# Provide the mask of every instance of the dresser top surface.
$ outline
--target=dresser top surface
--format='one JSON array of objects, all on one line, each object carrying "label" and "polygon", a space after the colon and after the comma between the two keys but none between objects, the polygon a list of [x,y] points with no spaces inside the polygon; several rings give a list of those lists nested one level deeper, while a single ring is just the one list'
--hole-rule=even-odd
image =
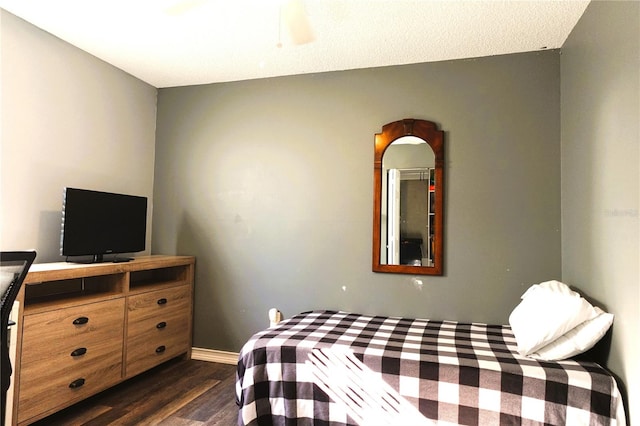
[{"label": "dresser top surface", "polygon": [[54,280],[121,273],[176,266],[183,266],[195,263],[195,257],[191,256],[152,255],[137,257],[130,261],[117,263],[109,262],[86,264],[62,262],[33,264],[30,269],[24,282],[25,285],[42,282],[44,280]]}]

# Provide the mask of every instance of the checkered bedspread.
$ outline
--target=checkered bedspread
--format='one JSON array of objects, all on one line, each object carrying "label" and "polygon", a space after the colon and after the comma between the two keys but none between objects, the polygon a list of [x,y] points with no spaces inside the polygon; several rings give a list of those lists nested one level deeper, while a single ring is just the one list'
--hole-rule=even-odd
[{"label": "checkered bedspread", "polygon": [[614,378],[600,366],[592,362],[569,360],[554,362],[539,361],[517,355],[514,337],[509,326],[362,315],[348,312],[314,311],[295,316],[253,336],[239,354],[236,399],[239,406],[238,425],[427,425],[432,424],[499,425],[625,425],[620,395]]}]

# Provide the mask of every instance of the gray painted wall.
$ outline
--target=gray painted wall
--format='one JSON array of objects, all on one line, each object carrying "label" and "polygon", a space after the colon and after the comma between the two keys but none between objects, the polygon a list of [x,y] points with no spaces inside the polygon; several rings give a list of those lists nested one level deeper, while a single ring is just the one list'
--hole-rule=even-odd
[{"label": "gray painted wall", "polygon": [[615,316],[607,365],[626,383],[630,424],[640,424],[640,249],[639,215],[640,181],[640,2],[592,2],[563,47],[561,63],[562,95],[562,273],[564,281],[579,288],[598,301]]},{"label": "gray painted wall", "polygon": [[[151,197],[153,189],[154,150],[157,89],[0,9],[1,53],[0,83],[2,88],[0,178],[1,211],[0,218],[0,246],[2,250],[37,249],[37,263],[60,261],[59,246],[63,187],[68,186],[141,195]],[[150,198],[148,227],[150,232],[153,206]],[[148,231],[147,246],[150,253],[151,235]]]},{"label": "gray painted wall", "polygon": [[[560,278],[560,56],[558,50],[477,59],[307,75],[159,90],[154,201],[153,252],[197,255],[194,346],[237,351],[249,336],[268,325],[267,309],[278,306],[286,317],[308,309],[329,308],[360,312],[504,324],[526,287],[544,280]],[[374,134],[387,122],[410,117],[436,121],[446,133],[445,275],[440,278],[371,273]]]}]

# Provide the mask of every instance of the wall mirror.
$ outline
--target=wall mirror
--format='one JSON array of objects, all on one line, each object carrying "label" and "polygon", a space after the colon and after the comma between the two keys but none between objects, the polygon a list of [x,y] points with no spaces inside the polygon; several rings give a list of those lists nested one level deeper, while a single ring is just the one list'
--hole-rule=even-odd
[{"label": "wall mirror", "polygon": [[433,122],[416,119],[403,119],[383,126],[381,133],[375,134],[374,171],[373,272],[401,273],[423,275],[443,275],[443,223],[444,153],[443,134]]}]

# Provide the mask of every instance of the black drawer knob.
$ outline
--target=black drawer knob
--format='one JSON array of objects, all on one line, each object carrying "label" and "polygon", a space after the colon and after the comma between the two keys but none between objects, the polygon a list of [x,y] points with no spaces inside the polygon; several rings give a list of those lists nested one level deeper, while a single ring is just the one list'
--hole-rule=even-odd
[{"label": "black drawer knob", "polygon": [[88,323],[89,319],[90,318],[86,317],[82,316],[84,317],[79,317],[74,320],[73,319],[73,324],[76,325],[80,325]]},{"label": "black drawer knob", "polygon": [[77,357],[86,354],[87,350],[86,348],[82,347],[80,347],[71,352],[71,354],[69,354],[73,357]]},{"label": "black drawer knob", "polygon": [[162,329],[166,327],[167,325],[167,323],[163,321],[163,322],[158,323],[156,326],[157,329]]},{"label": "black drawer knob", "polygon": [[163,345],[162,345],[158,347],[157,347],[155,351],[158,355],[159,354],[163,353],[166,349],[167,348]]},{"label": "black drawer knob", "polygon": [[84,385],[85,384],[85,380],[84,378],[80,378],[75,380],[69,384],[69,388],[74,389],[78,388]]},{"label": "black drawer knob", "polygon": [[159,305],[163,305],[167,303],[167,299],[166,298],[162,298],[157,301],[158,306]]}]

